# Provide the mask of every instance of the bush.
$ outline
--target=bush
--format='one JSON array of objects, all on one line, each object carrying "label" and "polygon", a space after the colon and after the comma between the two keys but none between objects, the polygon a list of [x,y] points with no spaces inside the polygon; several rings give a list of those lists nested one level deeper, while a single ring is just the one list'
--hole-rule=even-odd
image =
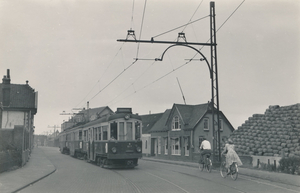
[{"label": "bush", "polygon": [[284,157],[286,158],[282,158],[279,162],[280,166],[279,167],[280,171],[285,172],[283,173],[294,174],[300,175],[300,158],[298,157]]}]

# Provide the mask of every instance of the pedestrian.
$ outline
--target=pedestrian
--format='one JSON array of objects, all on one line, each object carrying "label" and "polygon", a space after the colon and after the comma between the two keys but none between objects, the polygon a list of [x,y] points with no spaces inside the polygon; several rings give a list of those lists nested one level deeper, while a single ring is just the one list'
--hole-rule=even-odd
[{"label": "pedestrian", "polygon": [[225,147],[222,153],[222,155],[226,153],[227,153],[226,156],[226,164],[225,166],[228,170],[230,166],[235,162],[236,162],[238,166],[242,165],[242,163],[238,155],[235,151],[234,149],[234,145],[233,141],[230,138],[227,140],[227,144],[226,142]]},{"label": "pedestrian", "polygon": [[202,164],[203,164],[203,159],[204,155],[208,154],[209,156],[211,153],[211,145],[209,141],[205,138],[203,138],[203,140],[199,148],[200,150],[200,158],[199,163]]}]

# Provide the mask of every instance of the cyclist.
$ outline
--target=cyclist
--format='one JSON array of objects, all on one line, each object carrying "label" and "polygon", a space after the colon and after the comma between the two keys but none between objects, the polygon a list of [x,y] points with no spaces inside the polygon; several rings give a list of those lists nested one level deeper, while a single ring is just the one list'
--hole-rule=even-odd
[{"label": "cyclist", "polygon": [[225,147],[222,153],[221,153],[222,155],[226,153],[227,153],[226,158],[226,163],[225,167],[228,169],[228,173],[230,173],[230,171],[229,167],[235,162],[236,162],[238,166],[242,165],[242,163],[239,157],[235,151],[234,149],[234,145],[233,141],[229,138],[227,141],[227,144],[226,142]]},{"label": "cyclist", "polygon": [[203,159],[204,155],[211,155],[211,145],[209,141],[205,138],[203,138],[203,140],[199,148],[200,150],[200,158],[199,163],[202,164],[204,163]]}]

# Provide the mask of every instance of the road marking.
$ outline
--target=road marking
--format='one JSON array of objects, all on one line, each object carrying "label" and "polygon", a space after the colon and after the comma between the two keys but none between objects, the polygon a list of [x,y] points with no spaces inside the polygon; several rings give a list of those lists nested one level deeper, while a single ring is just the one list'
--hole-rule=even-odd
[{"label": "road marking", "polygon": [[187,193],[189,193],[189,192],[177,185],[165,179],[153,174],[146,172],[148,174],[163,180],[173,185]]},{"label": "road marking", "polygon": [[240,178],[251,181],[261,184],[263,184],[271,186],[278,188],[284,189],[290,191],[298,193],[300,192],[292,189],[286,188],[272,184],[265,182],[263,182],[251,179],[250,178],[240,177]]}]

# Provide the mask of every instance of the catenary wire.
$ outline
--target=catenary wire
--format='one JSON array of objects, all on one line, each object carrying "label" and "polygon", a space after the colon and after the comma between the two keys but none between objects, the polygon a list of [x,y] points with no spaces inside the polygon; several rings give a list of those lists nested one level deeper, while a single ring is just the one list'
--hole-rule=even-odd
[{"label": "catenary wire", "polygon": [[[189,63],[196,57],[197,53],[191,58],[191,59],[184,64],[175,69],[174,69],[166,74],[159,78],[147,85],[138,90],[135,90],[135,92],[129,95],[122,99],[121,100],[125,99],[134,94],[142,90],[160,80],[167,76],[173,72],[174,72],[180,68],[188,64]],[[243,0],[239,5],[230,15],[222,24],[216,31],[217,33],[224,25],[232,16],[240,7],[245,1],[246,0]],[[179,28],[185,26],[186,26],[199,20],[210,16],[205,16],[207,17],[201,18],[192,22],[190,22],[186,24],[164,33],[158,35],[153,37],[153,38],[162,35]],[[204,46],[203,46],[198,50],[200,51],[202,50]],[[208,39],[206,43],[209,42],[210,38],[209,40]],[[200,6],[202,2],[201,2],[199,6],[198,7]],[[116,102],[116,103],[120,101],[120,100]]]},{"label": "catenary wire", "polygon": [[120,47],[115,55],[105,70],[101,76],[101,78],[96,82],[92,88],[88,93],[75,107],[78,107],[89,95],[100,81],[103,77],[106,72],[112,64],[115,59],[118,55],[119,53],[122,49],[125,43],[125,41]]},{"label": "catenary wire", "polygon": [[187,25],[185,25],[182,31],[183,32],[189,23],[190,23],[197,11],[201,5],[203,1],[204,0],[202,0],[196,9],[192,16],[187,24]]},{"label": "catenary wire", "polygon": [[[140,30],[139,39],[140,41],[141,37],[143,26],[144,19],[145,13],[146,8],[147,0],[145,0],[144,8],[143,13],[141,25]],[[140,43],[138,43],[137,48],[136,58],[138,58],[139,49],[140,45]]]},{"label": "catenary wire", "polygon": [[189,22],[185,24],[170,30],[165,32],[152,37],[153,38],[155,38],[168,33],[183,27],[191,24],[206,18],[210,16],[208,14],[207,16],[200,18],[191,22]]}]

